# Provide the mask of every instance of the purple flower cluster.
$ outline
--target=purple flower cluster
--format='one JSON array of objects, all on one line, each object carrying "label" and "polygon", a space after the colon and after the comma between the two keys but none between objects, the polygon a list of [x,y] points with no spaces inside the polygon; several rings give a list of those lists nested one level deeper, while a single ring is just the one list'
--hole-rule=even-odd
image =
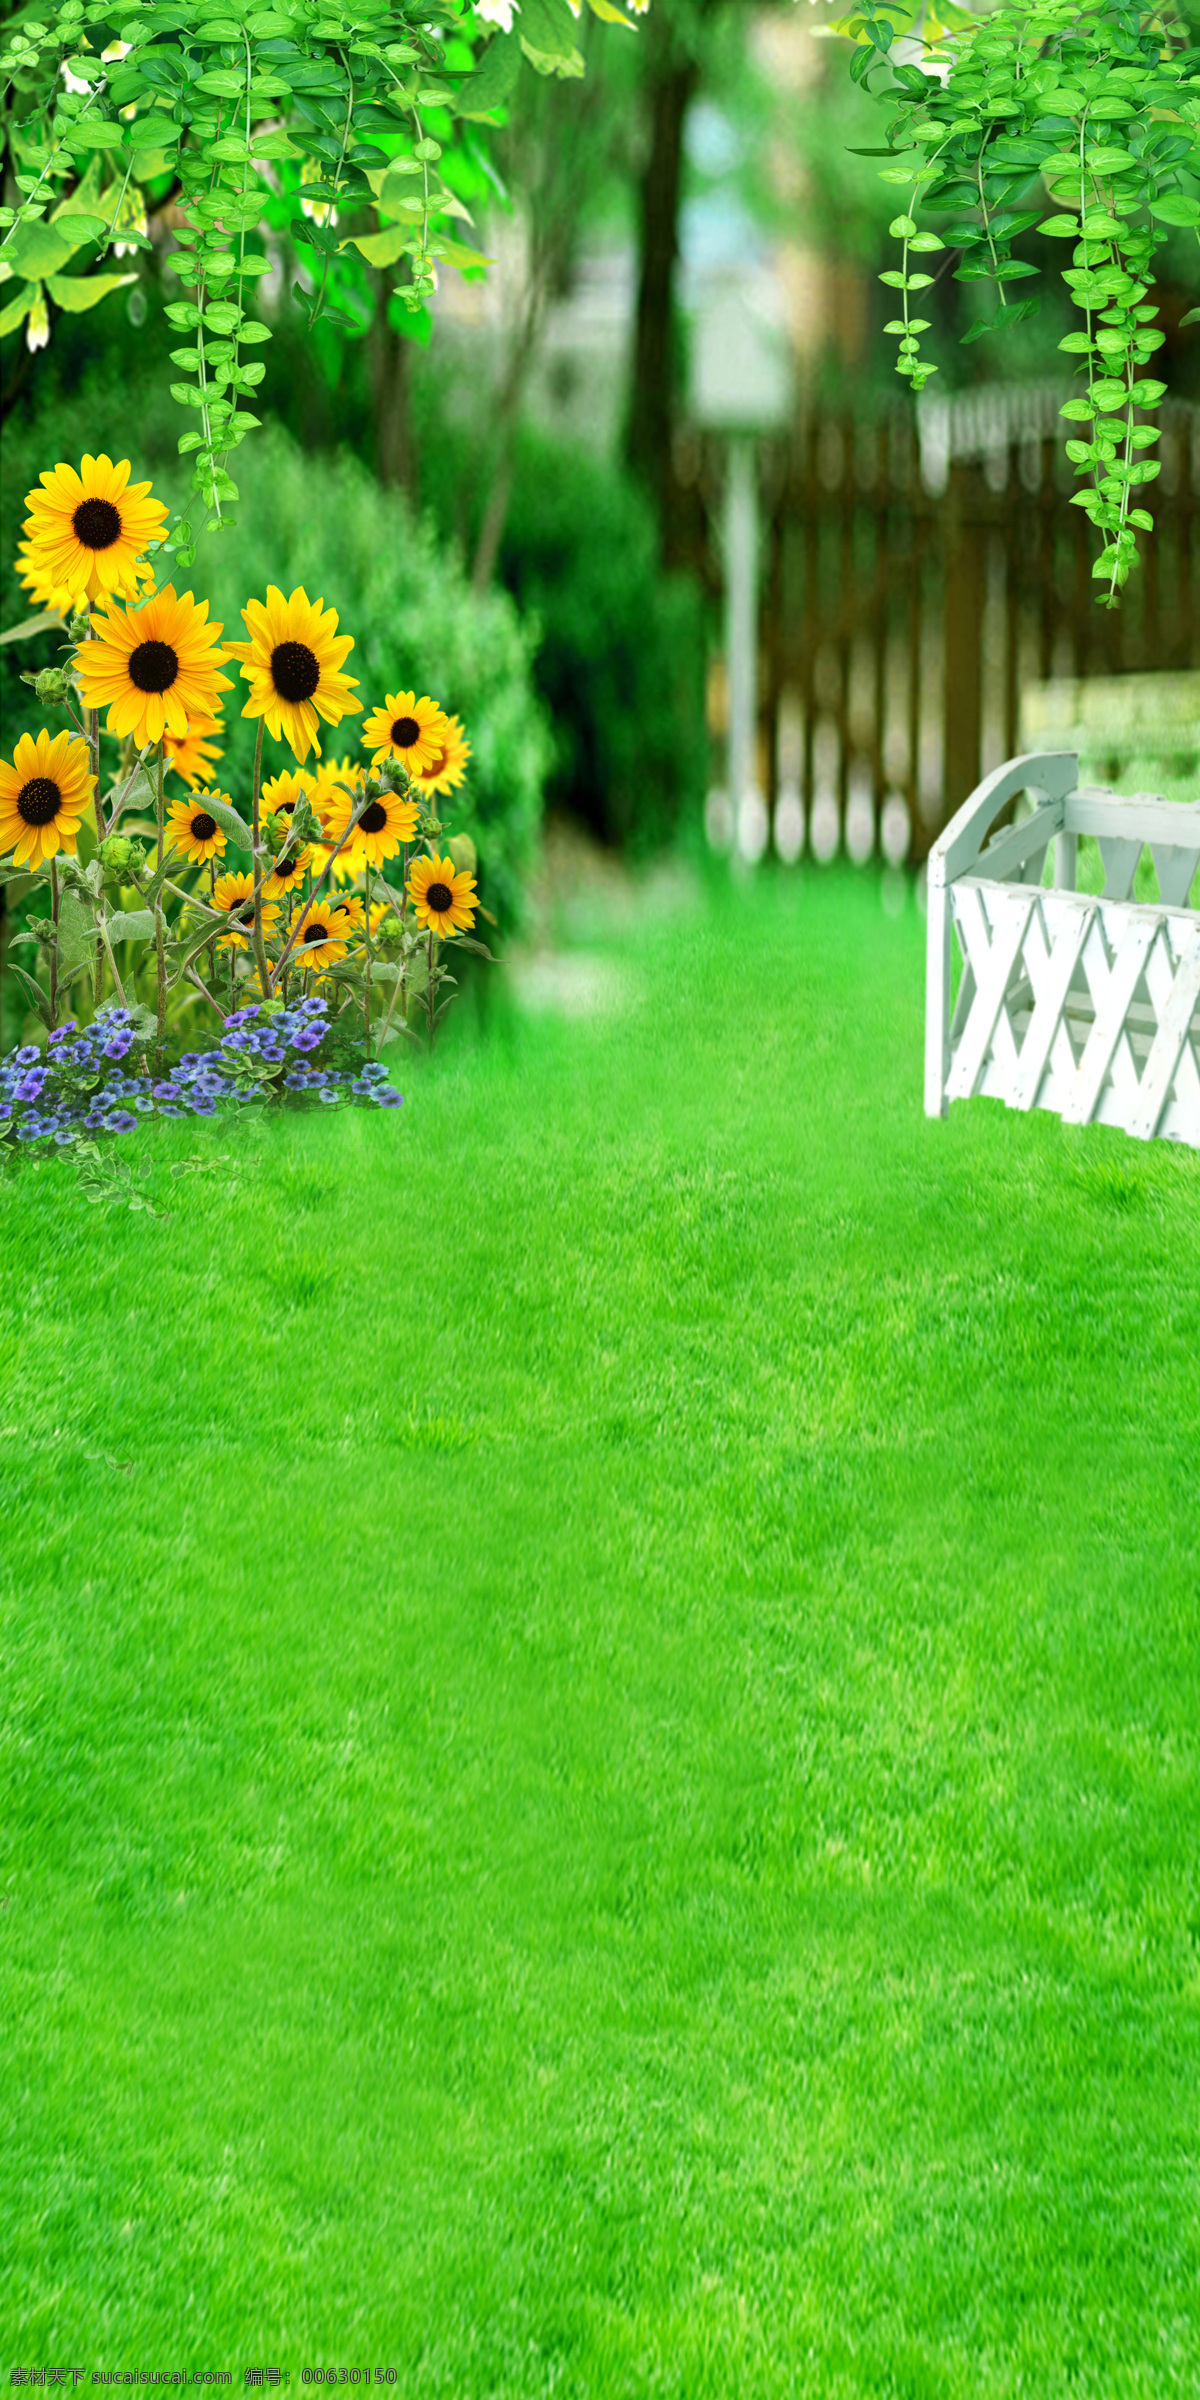
[{"label": "purple flower cluster", "polygon": [[369,1062],[352,1071],[308,1064],[327,1034],[327,1001],[314,995],[281,1010],[256,1004],[227,1016],[219,1047],[187,1053],[158,1080],[152,1080],[143,1048],[139,1072],[128,1072],[122,1065],[135,1040],[131,1011],[108,1006],[81,1035],[74,1020],[51,1033],[45,1054],[29,1044],[0,1061],[0,1135],[10,1133],[22,1143],[48,1139],[63,1147],[81,1138],[133,1130],[140,1117],[215,1117],[219,1106],[276,1099],[304,1106],[307,1093],[326,1106],[345,1100],[394,1108],[402,1103],[382,1064]]}]

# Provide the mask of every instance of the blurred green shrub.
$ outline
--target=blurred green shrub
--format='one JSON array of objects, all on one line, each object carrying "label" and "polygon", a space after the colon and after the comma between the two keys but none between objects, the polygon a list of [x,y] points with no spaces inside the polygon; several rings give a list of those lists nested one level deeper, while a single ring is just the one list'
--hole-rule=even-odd
[{"label": "blurred green shrub", "polygon": [[[338,610],[341,629],[355,637],[347,668],[358,677],[364,713],[396,689],[428,690],[463,722],[473,746],[467,781],[445,807],[454,831],[469,833],[478,848],[483,902],[506,928],[520,922],[523,884],[535,851],[553,744],[533,680],[535,632],[523,625],[507,593],[472,594],[459,558],[395,491],[382,491],[362,464],[347,455],[304,455],[279,428],[267,427],[248,453],[235,531],[204,538],[185,585],[208,599],[230,638],[244,638],[240,608],[272,582],[289,592],[297,583]],[[3,506],[3,623],[9,626],[31,611],[12,569],[27,489],[60,457],[75,463],[85,450],[132,458],[134,476],[153,474],[158,495],[174,501],[185,479],[174,457],[166,464],[158,441],[144,441],[140,409],[117,385],[103,382],[6,431]],[[53,638],[45,637],[3,649],[6,748],[35,717],[34,695],[16,680],[19,670],[53,663]],[[248,797],[255,728],[239,715],[244,687],[234,666],[234,689],[226,697],[226,741],[220,776],[236,797]],[[361,717],[323,731],[323,756],[357,752]],[[266,738],[268,773],[290,762],[290,752]]]},{"label": "blurred green shrub", "polygon": [[702,810],[708,766],[704,692],[705,639],[703,598],[690,578],[661,570],[653,521],[640,493],[618,469],[585,452],[527,433],[521,440],[498,572],[523,613],[539,620],[535,681],[553,716],[559,752],[549,783],[549,797],[634,857],[658,850]]},{"label": "blurred green shrub", "polygon": [[[690,576],[662,572],[651,512],[622,469],[584,449],[526,427],[518,439],[508,511],[497,566],[498,577],[539,629],[534,679],[553,717],[557,754],[547,793],[552,804],[581,818],[602,838],[636,857],[660,849],[690,822],[700,822],[708,769],[704,698],[705,600]],[[423,361],[414,393],[421,501],[444,530],[472,552],[487,498],[488,428],[482,411],[464,410],[461,382],[434,358]]]}]

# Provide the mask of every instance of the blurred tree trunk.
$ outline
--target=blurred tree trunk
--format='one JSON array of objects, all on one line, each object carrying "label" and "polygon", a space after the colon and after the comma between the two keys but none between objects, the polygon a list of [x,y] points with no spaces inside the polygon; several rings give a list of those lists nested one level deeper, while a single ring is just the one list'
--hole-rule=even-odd
[{"label": "blurred tree trunk", "polygon": [[375,314],[370,334],[370,362],[375,408],[377,471],[383,485],[399,485],[411,497],[416,498],[416,452],[411,409],[411,343],[389,322],[390,276],[383,273],[378,281]]},{"label": "blurred tree trunk", "polygon": [[674,299],[683,162],[683,134],[687,109],[699,83],[699,61],[681,42],[665,10],[654,10],[647,22],[647,149],[638,187],[639,267],[630,394],[625,443],[627,463],[645,489],[655,510],[663,551],[669,550],[673,495],[672,436],[674,413]]}]

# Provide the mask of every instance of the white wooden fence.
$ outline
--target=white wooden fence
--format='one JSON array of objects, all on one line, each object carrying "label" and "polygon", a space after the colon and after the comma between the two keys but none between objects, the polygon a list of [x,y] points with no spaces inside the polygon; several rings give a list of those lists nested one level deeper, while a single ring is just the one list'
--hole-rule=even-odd
[{"label": "white wooden fence", "polygon": [[[1071,1123],[1105,1122],[1143,1140],[1162,1136],[1200,1148],[1200,912],[1188,904],[1200,857],[1200,807],[1079,787],[1077,754],[1051,751],[1016,758],[983,780],[935,844],[929,856],[925,1106],[928,1115],[945,1115],[950,1101],[990,1094],[1019,1109],[1048,1108]],[[1106,880],[1099,896],[1076,890],[1079,838],[1089,834],[1097,840]],[[1139,862],[1148,848],[1160,889],[1157,902],[1132,899]],[[1032,813],[985,841],[997,815],[1022,792],[1033,802]],[[962,977],[952,1010],[953,941],[962,953]],[[1053,842],[1054,882],[1044,889],[1041,877]]]}]

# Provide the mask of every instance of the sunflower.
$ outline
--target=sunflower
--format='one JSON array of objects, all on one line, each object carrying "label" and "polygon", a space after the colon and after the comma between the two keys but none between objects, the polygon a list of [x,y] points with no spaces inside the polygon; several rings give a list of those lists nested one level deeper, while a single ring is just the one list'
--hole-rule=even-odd
[{"label": "sunflower", "polygon": [[183,854],[188,863],[197,865],[224,856],[227,838],[205,805],[210,796],[229,805],[229,795],[221,793],[211,795],[200,791],[193,799],[174,801],[167,812],[165,829],[168,841]]},{"label": "sunflower", "polygon": [[134,596],[139,580],[138,561],[150,542],[163,539],[168,513],[164,505],[147,497],[152,488],[149,482],[129,486],[130,461],[113,464],[106,454],[96,457],[85,455],[79,472],[62,462],[40,476],[41,488],[25,495],[30,514],[25,521],[31,565],[75,600]]},{"label": "sunflower", "polygon": [[[361,896],[356,892],[335,896],[330,904],[348,923],[355,932],[362,933],[365,923],[364,904]],[[385,918],[391,914],[391,907],[389,902],[372,903],[370,914],[370,927],[372,938],[376,937]]]},{"label": "sunflower", "polygon": [[459,721],[455,716],[447,719],[442,749],[429,765],[412,771],[414,780],[421,792],[428,795],[449,793],[463,782],[467,758],[471,752],[471,745],[465,738]]},{"label": "sunflower", "polygon": [[[419,806],[414,800],[384,791],[368,802],[341,855],[348,857],[357,872],[366,861],[377,868],[414,840],[419,820]],[[356,803],[345,793],[337,795],[341,804],[336,814],[331,808],[325,820],[325,828],[334,846],[340,840]]]},{"label": "sunflower", "polygon": [[[253,898],[254,878],[249,872],[227,873],[216,881],[213,894],[213,905],[227,914],[230,928],[219,937],[219,947],[241,949],[248,948],[252,941],[254,918]],[[263,933],[268,933],[277,926],[280,912],[277,907],[264,901],[261,909]]]},{"label": "sunflower", "polygon": [[439,705],[425,694],[418,700],[413,692],[386,695],[384,704],[365,720],[361,738],[364,747],[370,749],[375,765],[394,759],[404,764],[414,775],[439,755],[448,722]]},{"label": "sunflower", "polygon": [[44,728],[34,737],[24,733],[17,741],[11,765],[0,760],[0,855],[12,851],[14,863],[36,867],[62,850],[75,854],[79,819],[90,802],[96,780],[89,772],[89,747],[65,729],[53,738]]},{"label": "sunflower", "polygon": [[308,845],[298,851],[289,852],[285,858],[275,861],[272,872],[263,885],[264,895],[279,897],[300,888],[305,874],[312,866],[314,854],[312,846]]},{"label": "sunflower", "polygon": [[77,654],[81,691],[88,707],[108,706],[107,731],[123,737],[131,734],[138,746],[157,741],[166,731],[185,736],[191,722],[215,714],[217,691],[230,689],[230,680],[216,671],[227,654],[217,646],[223,625],[208,622],[208,602],[197,603],[190,592],[177,597],[171,585],[134,611],[112,605],[93,619],[93,638],[81,645]]},{"label": "sunflower", "polygon": [[[362,772],[347,755],[338,760],[321,763],[315,773],[312,803],[329,841],[329,847],[314,846],[314,872],[321,875],[329,864],[347,813],[357,803],[339,786],[354,784]],[[332,873],[335,884],[344,884],[352,880],[359,870],[348,844],[333,860]]]},{"label": "sunflower", "polygon": [[[16,578],[39,608],[55,608],[64,618],[70,618],[81,604],[78,596],[52,576],[31,543],[24,543],[18,547],[16,562]],[[139,561],[135,565],[125,596],[134,597],[141,588],[154,583],[155,571],[150,561]]]},{"label": "sunflower", "polygon": [[19,545],[16,556],[15,569],[17,580],[39,608],[54,608],[64,616],[73,613],[74,603],[69,590],[57,582],[38,558],[30,544]]},{"label": "sunflower", "polygon": [[338,905],[320,901],[310,905],[301,915],[292,956],[293,961],[306,969],[324,969],[346,956],[351,928]]},{"label": "sunflower", "polygon": [[415,859],[408,878],[408,892],[415,904],[418,925],[429,928],[443,938],[470,927],[475,921],[475,878],[472,873],[457,870],[452,859],[435,857]]},{"label": "sunflower", "polygon": [[306,770],[298,768],[294,770],[283,770],[263,784],[260,796],[261,814],[291,817],[300,797],[305,796],[312,804],[316,788],[314,776]]},{"label": "sunflower", "polygon": [[202,717],[190,722],[186,733],[182,735],[167,733],[164,737],[164,761],[166,769],[177,772],[193,791],[210,782],[213,768],[224,752],[211,738],[224,729],[217,718]]},{"label": "sunflower", "polygon": [[341,672],[354,639],[337,635],[338,616],[319,599],[312,604],[301,586],[287,600],[276,586],[268,586],[266,605],[254,598],[241,613],[251,639],[228,645],[252,691],[242,711],[244,718],[263,717],[274,739],[285,738],[301,764],[311,748],[319,758],[318,717],[333,725],[348,713],[359,713],[362,704],[350,697],[358,682]]}]

